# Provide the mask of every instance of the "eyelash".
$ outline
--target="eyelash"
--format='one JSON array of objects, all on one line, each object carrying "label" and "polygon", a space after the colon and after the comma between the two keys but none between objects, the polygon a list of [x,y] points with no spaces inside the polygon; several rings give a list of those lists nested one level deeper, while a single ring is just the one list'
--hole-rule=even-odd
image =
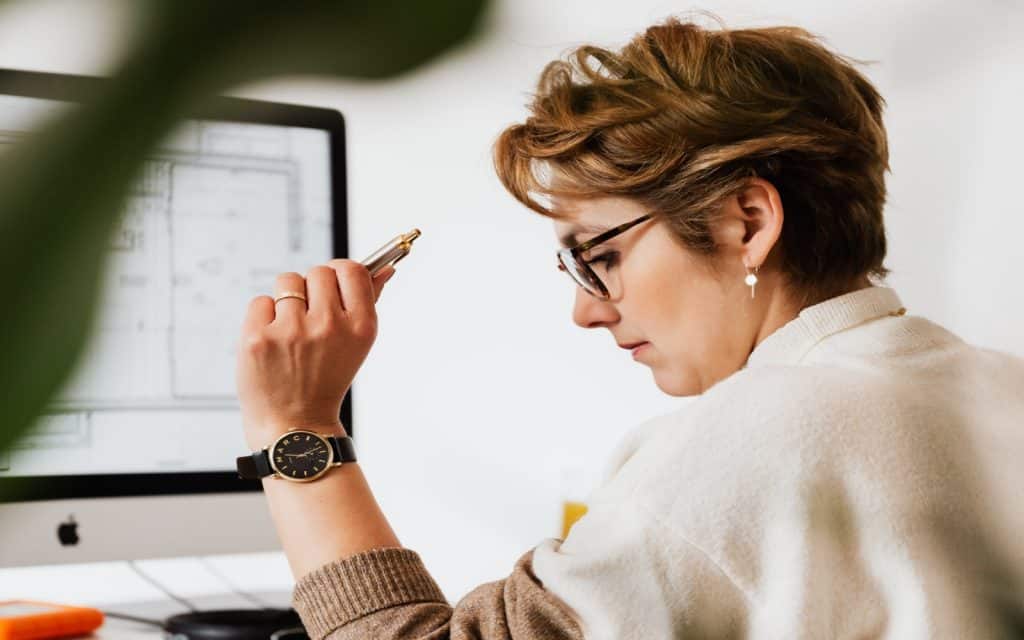
[{"label": "eyelash", "polygon": [[587,264],[591,264],[604,262],[609,269],[615,264],[618,252],[614,251],[611,251],[595,257],[587,261]]}]

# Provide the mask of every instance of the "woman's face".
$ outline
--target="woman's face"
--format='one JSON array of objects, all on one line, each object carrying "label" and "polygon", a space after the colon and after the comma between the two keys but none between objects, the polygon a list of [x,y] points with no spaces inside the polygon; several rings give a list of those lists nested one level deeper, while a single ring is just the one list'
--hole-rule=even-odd
[{"label": "woman's face", "polygon": [[[636,355],[637,362],[650,368],[660,389],[671,396],[697,395],[743,366],[760,335],[765,314],[763,287],[766,282],[764,259],[777,239],[781,221],[781,207],[776,221],[752,210],[741,198],[733,198],[724,206],[722,219],[712,230],[718,244],[717,273],[710,258],[686,249],[663,223],[656,219],[646,220],[591,250],[593,257],[612,251],[619,253],[615,264],[607,268],[618,271],[620,293],[608,300],[597,299],[577,285],[573,321],[583,328],[607,328],[618,345],[648,342]],[[633,200],[614,197],[584,200],[557,200],[555,208],[569,217],[555,222],[556,236],[560,239],[575,231],[575,241],[564,242],[561,246],[574,246],[597,235],[604,230],[628,222],[649,212]],[[744,264],[760,266],[754,300],[743,278],[748,274]]]}]

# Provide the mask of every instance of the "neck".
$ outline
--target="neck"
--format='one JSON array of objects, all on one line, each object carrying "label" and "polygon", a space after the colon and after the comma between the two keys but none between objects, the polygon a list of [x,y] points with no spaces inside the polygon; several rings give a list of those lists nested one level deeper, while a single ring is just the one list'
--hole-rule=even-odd
[{"label": "neck", "polygon": [[792,295],[786,287],[778,286],[773,288],[774,293],[767,302],[767,307],[764,312],[764,319],[755,339],[754,348],[778,329],[797,317],[802,309],[838,296],[865,288],[873,286],[866,276],[862,276],[850,284],[840,288],[835,292],[813,299],[802,298]]}]

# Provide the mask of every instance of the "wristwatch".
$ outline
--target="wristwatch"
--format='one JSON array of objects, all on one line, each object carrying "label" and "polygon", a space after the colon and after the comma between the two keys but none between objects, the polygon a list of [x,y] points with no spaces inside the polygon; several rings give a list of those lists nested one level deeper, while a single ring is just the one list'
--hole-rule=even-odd
[{"label": "wristwatch", "polygon": [[240,479],[261,479],[268,476],[298,482],[308,482],[318,479],[330,469],[346,462],[355,462],[356,458],[351,438],[347,436],[324,435],[304,429],[291,429],[260,451],[236,459],[236,466]]}]

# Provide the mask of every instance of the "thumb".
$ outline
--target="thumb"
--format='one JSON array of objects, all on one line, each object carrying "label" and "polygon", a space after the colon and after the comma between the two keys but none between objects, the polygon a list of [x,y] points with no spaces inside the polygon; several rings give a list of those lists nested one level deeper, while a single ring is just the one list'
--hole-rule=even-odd
[{"label": "thumb", "polygon": [[374,278],[375,302],[378,301],[384,286],[391,278],[394,274],[396,270],[393,266],[389,266],[379,272]]}]

